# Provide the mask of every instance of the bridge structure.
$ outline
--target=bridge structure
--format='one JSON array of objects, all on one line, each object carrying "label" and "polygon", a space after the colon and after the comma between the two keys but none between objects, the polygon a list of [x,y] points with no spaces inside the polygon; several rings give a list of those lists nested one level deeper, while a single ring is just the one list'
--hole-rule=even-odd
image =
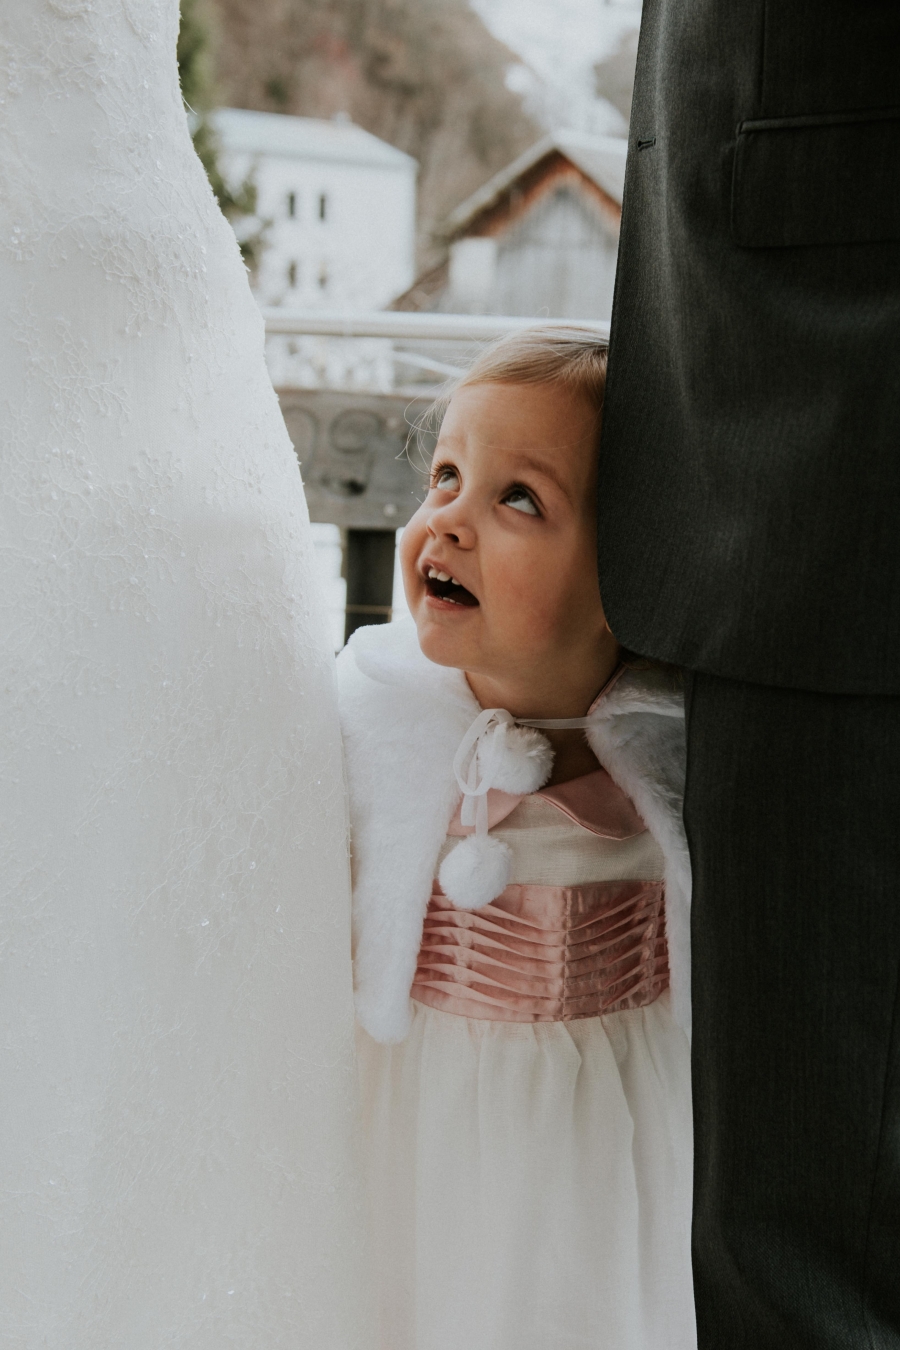
[{"label": "bridge structure", "polygon": [[[285,421],[300,463],[311,520],[340,527],[347,591],[343,640],[359,626],[391,620],[396,531],[407,523],[424,495],[427,468],[438,430],[432,407],[449,382],[462,373],[485,343],[539,321],[531,318],[381,311],[367,314],[321,311],[289,311],[279,308],[265,311],[267,360]],[[600,337],[608,336],[608,324],[594,320],[557,321],[596,329]]]}]

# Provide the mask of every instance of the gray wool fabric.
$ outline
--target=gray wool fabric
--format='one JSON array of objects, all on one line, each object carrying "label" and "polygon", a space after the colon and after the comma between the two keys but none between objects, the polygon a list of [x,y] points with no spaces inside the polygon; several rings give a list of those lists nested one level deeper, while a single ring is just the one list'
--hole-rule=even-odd
[{"label": "gray wool fabric", "polygon": [[599,569],[604,604],[613,629],[628,648],[687,667],[687,781],[684,811],[694,877],[691,933],[695,1142],[694,1273],[699,1350],[900,1350],[900,618],[900,6],[893,0],[645,0],[632,121],[599,473]]},{"label": "gray wool fabric", "polygon": [[747,0],[739,6],[719,0],[646,0],[640,43],[601,449],[599,555],[603,597],[614,631],[632,649],[714,674],[782,686],[856,693],[900,693],[900,6],[883,0]]}]

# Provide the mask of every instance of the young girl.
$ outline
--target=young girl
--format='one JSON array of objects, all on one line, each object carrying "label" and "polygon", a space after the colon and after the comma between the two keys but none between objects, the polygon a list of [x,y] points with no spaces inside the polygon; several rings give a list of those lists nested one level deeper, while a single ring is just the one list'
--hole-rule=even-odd
[{"label": "young girl", "polygon": [[433,460],[428,496],[402,535],[401,561],[412,621],[358,630],[338,663],[352,820],[356,985],[370,1215],[377,1265],[380,1350],[685,1350],[695,1344],[690,1261],[691,1127],[688,1041],[688,857],[681,824],[683,713],[678,681],[670,672],[624,658],[604,616],[596,579],[595,480],[606,349],[591,331],[547,326],[506,338],[482,355],[450,394]]}]

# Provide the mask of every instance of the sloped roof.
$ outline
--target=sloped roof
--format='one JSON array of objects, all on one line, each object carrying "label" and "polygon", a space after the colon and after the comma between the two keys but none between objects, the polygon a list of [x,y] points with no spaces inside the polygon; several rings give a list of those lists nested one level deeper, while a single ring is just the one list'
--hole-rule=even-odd
[{"label": "sloped roof", "polygon": [[231,108],[220,108],[211,114],[211,121],[226,151],[241,153],[260,154],[289,158],[415,170],[416,160],[349,121],[317,119]]},{"label": "sloped roof", "polygon": [[618,204],[622,203],[627,149],[627,138],[595,135],[564,129],[546,136],[493,177],[452,212],[446,223],[447,232],[453,234],[462,230],[474,217],[494,205],[515,182],[549,155],[555,153],[562,154]]}]

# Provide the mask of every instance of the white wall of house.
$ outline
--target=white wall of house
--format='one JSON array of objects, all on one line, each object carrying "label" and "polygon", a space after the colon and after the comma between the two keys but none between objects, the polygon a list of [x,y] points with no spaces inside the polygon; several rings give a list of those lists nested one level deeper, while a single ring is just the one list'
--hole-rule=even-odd
[{"label": "white wall of house", "polygon": [[451,244],[448,286],[438,305],[445,312],[492,313],[517,316],[610,319],[617,259],[618,233],[587,194],[568,184],[548,193],[502,233],[494,237],[464,236]]},{"label": "white wall of house", "polygon": [[550,193],[499,238],[493,299],[497,312],[515,315],[547,314],[566,318],[590,317],[609,320],[611,314],[619,238],[587,195],[566,185]]},{"label": "white wall of house", "polygon": [[[566,128],[548,134],[493,177],[453,211],[445,224],[452,239],[447,286],[434,303],[442,311],[609,320],[611,312],[628,141],[619,136],[599,136]],[[498,218],[497,208],[503,205],[514,208],[506,218]],[[560,156],[569,169],[560,175]],[[515,200],[525,186],[526,201]]]},{"label": "white wall of house", "polygon": [[260,304],[290,307],[369,310],[384,307],[413,281],[417,163],[412,158],[347,121],[327,121],[234,109],[219,109],[212,118],[221,143],[220,163],[226,178],[236,186],[251,174],[257,187],[257,217],[270,223],[254,289]]}]

